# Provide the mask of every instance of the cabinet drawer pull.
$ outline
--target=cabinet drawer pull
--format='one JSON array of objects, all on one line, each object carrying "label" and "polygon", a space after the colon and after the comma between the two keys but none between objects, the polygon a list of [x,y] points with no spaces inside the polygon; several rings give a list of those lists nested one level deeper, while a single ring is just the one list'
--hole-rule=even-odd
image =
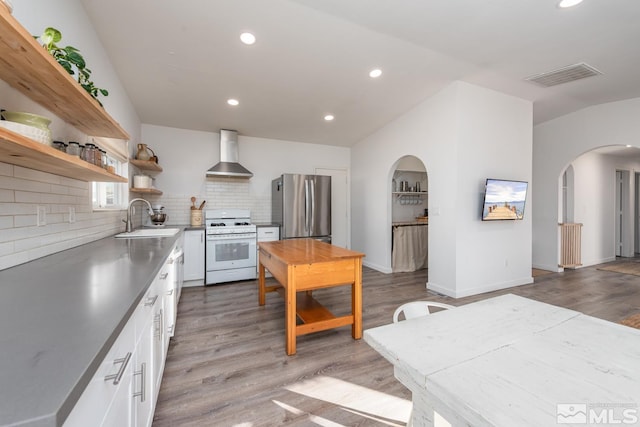
[{"label": "cabinet drawer pull", "polygon": [[148,297],[145,303],[144,304],[145,307],[150,307],[154,305],[155,305],[156,301],[157,301],[158,295],[153,296],[155,297]]},{"label": "cabinet drawer pull", "polygon": [[174,289],[172,289],[168,291],[167,294],[169,296],[173,295]]},{"label": "cabinet drawer pull", "polygon": [[161,309],[159,313],[156,316],[154,320],[156,324],[156,329],[155,333],[156,339],[157,337],[159,341],[162,339],[163,331],[163,310]]},{"label": "cabinet drawer pull", "polygon": [[120,368],[117,373],[105,376],[104,380],[109,381],[113,380],[113,385],[118,385],[121,380],[124,373],[132,355],[129,351],[124,358],[115,359],[113,363],[116,364],[121,364]]},{"label": "cabinet drawer pull", "polygon": [[140,371],[134,371],[134,376],[136,375],[140,375],[141,377],[141,387],[140,392],[135,392],[133,393],[133,397],[140,397],[141,399],[141,403],[146,401],[146,363],[142,363]]},{"label": "cabinet drawer pull", "polygon": [[168,272],[163,274],[160,277],[161,280],[166,280],[169,274]]}]

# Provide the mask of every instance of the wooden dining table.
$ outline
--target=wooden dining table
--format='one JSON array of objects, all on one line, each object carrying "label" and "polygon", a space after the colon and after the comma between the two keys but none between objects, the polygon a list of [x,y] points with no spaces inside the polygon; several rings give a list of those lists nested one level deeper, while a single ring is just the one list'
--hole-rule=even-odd
[{"label": "wooden dining table", "polygon": [[[259,243],[259,306],[265,305],[267,292],[278,292],[284,297],[285,305],[286,355],[296,354],[296,338],[300,335],[351,325],[353,339],[362,338],[362,259],[365,254],[311,239],[290,239]],[[351,314],[336,316],[313,297],[313,290],[338,286],[351,286]],[[274,285],[265,286],[265,267],[271,273],[278,283]]]},{"label": "wooden dining table", "polygon": [[453,427],[463,426],[528,427],[555,426],[560,424],[581,425],[640,425],[640,330],[592,317],[579,312],[510,294],[506,294],[418,318],[369,329],[364,332],[364,340],[393,364],[395,377],[413,392],[413,426],[449,425]]}]

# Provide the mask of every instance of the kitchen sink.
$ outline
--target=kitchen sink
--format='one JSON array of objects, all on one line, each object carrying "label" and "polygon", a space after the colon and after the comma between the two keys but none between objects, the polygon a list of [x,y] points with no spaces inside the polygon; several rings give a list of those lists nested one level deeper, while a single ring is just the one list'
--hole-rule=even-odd
[{"label": "kitchen sink", "polygon": [[113,237],[117,238],[145,238],[168,237],[173,236],[179,232],[181,228],[141,228],[128,233],[126,232],[118,234]]}]

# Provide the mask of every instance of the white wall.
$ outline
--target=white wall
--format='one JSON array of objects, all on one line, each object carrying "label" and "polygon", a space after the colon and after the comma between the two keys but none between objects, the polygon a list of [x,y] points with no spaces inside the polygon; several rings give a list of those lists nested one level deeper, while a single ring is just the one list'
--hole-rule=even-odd
[{"label": "white wall", "polygon": [[207,200],[206,208],[245,208],[251,210],[253,222],[269,222],[271,218],[271,181],[283,173],[300,173],[313,174],[316,168],[350,169],[350,148],[276,140],[238,135],[238,142],[240,163],[255,175],[249,180],[229,178],[206,178],[205,172],[219,161],[219,133],[193,131],[144,124],[142,128],[143,141],[149,145],[156,153],[163,172],[156,175],[155,186],[164,192],[162,196],[149,198],[155,203],[163,204],[169,214],[169,224],[184,224],[189,223],[190,196],[196,196],[198,200]]},{"label": "white wall", "polygon": [[[559,217],[559,179],[566,166],[584,153],[599,147],[613,145],[630,145],[640,148],[640,97],[629,100],[598,105],[537,125],[534,129],[533,160],[533,179],[535,186],[533,193],[533,267],[554,271],[558,271],[559,252],[558,227]],[[596,224],[584,224],[583,233],[586,227],[592,227]],[[595,251],[605,253],[602,248]],[[579,179],[575,178],[576,186]]]},{"label": "white wall", "polygon": [[446,186],[456,182],[456,177],[450,173],[455,164],[455,139],[449,129],[455,129],[455,98],[450,95],[456,88],[449,87],[389,124],[354,146],[352,150],[352,249],[366,253],[364,264],[383,272],[391,273],[391,219],[392,215],[391,184],[397,161],[404,156],[412,155],[423,161],[428,175],[430,212],[429,249],[430,280],[455,269],[455,249],[453,240],[447,239],[443,232],[450,216],[435,214],[436,208],[445,213],[453,211],[446,197]]},{"label": "white wall", "polygon": [[[589,152],[580,156],[571,164],[574,170],[574,196],[575,222],[583,224],[582,231],[582,265],[586,266],[598,264],[615,260],[616,255],[615,244],[615,231],[617,210],[616,205],[616,170],[629,171],[628,181],[626,186],[629,190],[626,196],[628,200],[633,200],[633,194],[635,190],[635,172],[640,171],[640,162],[631,158],[624,158]],[[623,256],[633,256],[634,248],[634,208],[632,204],[626,207],[626,219],[625,230],[629,230],[623,237]]]},{"label": "white wall", "polygon": [[456,222],[457,260],[456,294],[463,296],[532,282],[531,271],[531,231],[532,217],[530,208],[531,196],[527,196],[524,219],[520,221],[483,222],[479,220],[482,209],[484,186],[486,178],[508,179],[532,182],[532,103],[471,85],[464,85],[459,96],[458,133],[458,158],[456,168],[458,174]]},{"label": "white wall", "polygon": [[[111,235],[122,229],[123,212],[93,212],[91,205],[91,185],[88,183],[3,163],[0,163],[0,270],[66,249]],[[32,34],[38,35],[48,26],[57,27],[63,34],[61,45],[72,45],[80,50],[92,72],[93,81],[99,87],[108,89],[111,95],[100,98],[109,114],[124,127],[134,141],[140,136],[140,125],[138,117],[109,61],[108,57],[91,26],[80,0],[60,0],[55,2],[44,0],[22,0],[13,2],[15,18]],[[54,138],[71,139],[85,142],[87,136],[68,125],[0,80],[0,109],[31,112],[52,118],[51,130]],[[36,206],[43,206],[47,214],[47,225],[36,228]],[[76,210],[76,222],[70,224],[68,214],[70,206]]]},{"label": "white wall", "polygon": [[[131,139],[134,143],[140,140],[140,121],[99,38],[95,32],[80,0],[21,0],[12,2],[14,8],[13,14],[20,23],[33,35],[40,35],[44,29],[51,26],[61,31],[62,39],[59,45],[64,46],[70,45],[79,49],[92,73],[92,79],[97,87],[104,88],[109,91],[109,96],[99,98],[106,110],[130,135]],[[60,129],[63,124],[56,122],[51,125],[54,138],[56,137],[56,130]],[[64,137],[69,130],[68,126],[59,132]]]},{"label": "white wall", "polygon": [[429,180],[429,288],[458,297],[531,282],[531,215],[525,214],[525,220],[516,222],[482,223],[480,219],[484,180],[489,177],[531,181],[531,136],[532,110],[531,103],[462,82],[456,82],[355,146],[352,152],[352,212],[352,248],[366,253],[365,264],[384,272],[390,272],[391,179],[396,161],[404,155],[415,155],[425,164]]},{"label": "white wall", "polygon": [[582,231],[582,265],[592,265],[610,261],[615,259],[614,235],[615,229],[615,194],[616,190],[615,177],[615,168],[606,156],[595,153],[586,153],[571,163],[574,170],[574,214],[575,222],[583,224]]}]

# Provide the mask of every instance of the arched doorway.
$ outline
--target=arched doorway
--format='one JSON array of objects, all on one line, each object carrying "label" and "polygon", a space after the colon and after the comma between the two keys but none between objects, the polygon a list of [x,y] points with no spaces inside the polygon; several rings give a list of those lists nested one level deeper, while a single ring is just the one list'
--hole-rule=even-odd
[{"label": "arched doorway", "polygon": [[392,167],[391,180],[391,230],[392,234],[391,263],[392,272],[408,272],[428,268],[428,177],[424,163],[418,158],[410,154],[397,160]]},{"label": "arched doorway", "polygon": [[[615,260],[616,256],[631,257],[638,251],[640,199],[638,185],[640,178],[635,171],[640,170],[640,149],[628,146],[605,146],[583,153],[571,162],[564,170],[559,178],[560,190],[559,198],[561,202],[557,220],[562,224],[581,224],[581,236],[578,242],[581,259],[577,266],[598,264]],[[561,224],[559,259],[559,266],[564,265],[567,243],[563,234],[564,230]]]}]

